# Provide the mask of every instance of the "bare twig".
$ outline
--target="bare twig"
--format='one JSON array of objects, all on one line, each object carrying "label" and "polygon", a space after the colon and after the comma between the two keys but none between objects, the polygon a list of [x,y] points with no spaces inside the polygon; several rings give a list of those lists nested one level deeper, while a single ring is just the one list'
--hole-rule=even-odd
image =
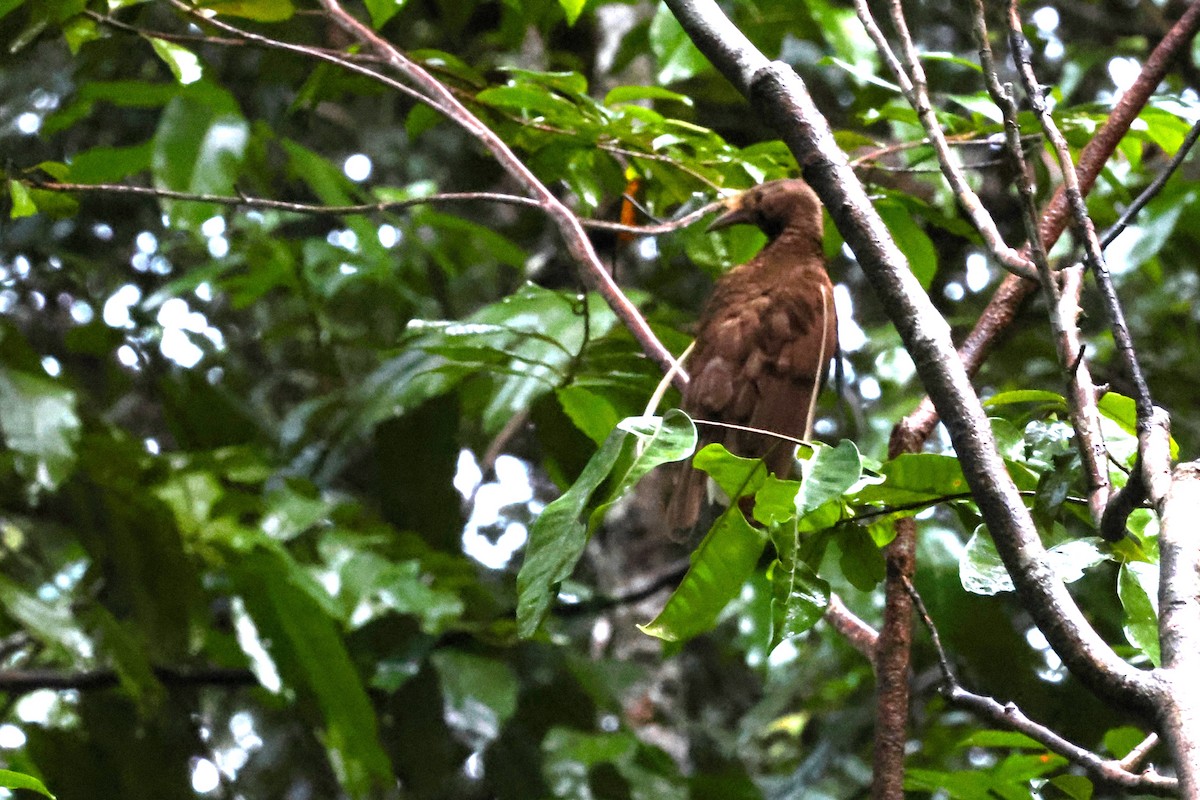
[{"label": "bare twig", "polygon": [[868,624],[848,609],[838,594],[832,594],[825,615],[826,621],[836,630],[861,654],[874,664],[876,658],[879,634]]},{"label": "bare twig", "polygon": [[1151,732],[1146,736],[1144,740],[1135,747],[1123,758],[1119,762],[1122,768],[1132,771],[1138,768],[1145,760],[1153,749],[1158,743],[1160,738],[1157,733]]}]

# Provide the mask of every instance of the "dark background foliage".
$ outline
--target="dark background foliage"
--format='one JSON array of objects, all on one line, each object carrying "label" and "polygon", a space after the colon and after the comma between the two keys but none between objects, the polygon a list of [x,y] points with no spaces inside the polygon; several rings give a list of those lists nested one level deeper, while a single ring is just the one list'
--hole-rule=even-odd
[{"label": "dark background foliage", "polygon": [[[616,420],[640,413],[661,376],[595,296],[587,298],[559,237],[537,210],[493,202],[435,203],[367,215],[303,214],[172,201],[117,192],[36,193],[37,214],[0,221],[0,543],[0,651],[7,671],[58,676],[67,688],[6,686],[0,741],[7,767],[40,776],[59,797],[571,797],[615,798],[854,797],[869,783],[873,680],[867,661],[822,624],[768,654],[769,586],[760,573],[705,636],[667,647],[635,630],[660,610],[665,595],[610,603],[673,571],[686,551],[660,536],[654,474],[592,541],[561,606],[532,641],[518,641],[513,624],[520,543],[536,514],[573,481]],[[511,181],[465,132],[395,91],[299,55],[192,41],[204,78],[182,85],[144,37],[97,20],[106,4],[0,2],[0,152],[10,180],[47,179],[63,163],[75,183],[119,183],[337,205],[464,191],[515,191]],[[728,189],[795,172],[791,157],[690,44],[661,5],[590,2],[572,25],[557,1],[408,0],[379,29],[447,84],[584,218],[616,220],[626,191],[660,219],[691,211]],[[1086,746],[1120,754],[1141,737],[1065,675],[1014,601],[964,591],[962,576],[982,567],[964,547],[979,520],[966,503],[922,521],[920,587],[965,683],[1022,707]],[[1185,453],[1200,441],[1190,396],[1199,376],[1194,171],[1185,166],[1110,252],[1149,379]],[[762,50],[795,66],[852,157],[923,136],[911,111],[885,79],[848,3],[761,0],[730,5],[735,20]],[[1080,147],[1179,5],[1131,1],[1027,7],[1041,78],[1053,84],[1061,125]],[[911,147],[861,169],[902,249],[958,333],[972,324],[1000,278],[938,177],[928,148]],[[890,427],[922,397],[911,364],[832,228],[830,273],[844,290],[845,402],[826,392],[817,432],[827,442],[851,437],[872,464],[884,459]],[[762,243],[755,232],[708,236],[699,224],[653,239],[594,232],[595,245],[670,348],[679,353],[713,278]],[[963,796],[1030,797],[1030,780],[1061,766],[1035,749],[969,738],[985,726],[937,698],[931,652],[918,648],[911,765]],[[972,141],[958,151],[1007,234],[1020,238],[1011,186],[986,138],[999,129],[985,105],[962,3],[934,2],[909,9],[947,132]],[[1046,535],[1057,543],[1085,534],[1065,495],[1078,491],[1077,465],[1053,402],[997,405],[997,429],[1036,487]],[[1197,105],[1194,64],[1182,60],[1088,200],[1097,224],[1108,225],[1178,147]],[[1033,301],[978,379],[984,393],[1063,389],[1042,306]],[[878,551],[843,532],[820,534],[820,572],[866,620],[878,622]],[[1114,643],[1146,616],[1115,594],[1118,566],[1106,561],[1074,585],[1094,621]],[[345,36],[314,12],[279,22],[228,19],[282,41],[340,49]],[[145,31],[197,33],[166,3],[117,3],[113,19]],[[1084,323],[1098,381],[1108,379],[1113,346],[1094,312]],[[476,333],[413,321],[464,320],[505,329]],[[347,159],[366,157],[370,177],[352,180]],[[1055,176],[1035,157],[1043,193]],[[390,3],[367,3],[378,21]]]}]

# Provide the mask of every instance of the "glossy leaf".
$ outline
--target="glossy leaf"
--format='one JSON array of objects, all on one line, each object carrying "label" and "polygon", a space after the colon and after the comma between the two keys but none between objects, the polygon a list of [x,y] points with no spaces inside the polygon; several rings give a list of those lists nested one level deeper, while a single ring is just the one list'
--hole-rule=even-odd
[{"label": "glossy leaf", "polygon": [[[587,541],[603,518],[604,513],[650,470],[663,463],[680,460],[691,454],[695,446],[696,432],[691,420],[682,412],[672,411],[662,418],[632,418],[624,420],[592,457],[576,482],[561,496],[544,509],[531,528],[524,562],[518,575],[518,631],[522,637],[532,636],[547,613],[561,583],[570,577]],[[606,495],[592,503],[594,493],[605,480],[611,481]]]},{"label": "glossy leaf", "polygon": [[1158,596],[1158,570],[1156,566],[1137,562],[1128,562],[1121,565],[1118,575],[1118,593],[1125,615],[1123,630],[1128,641],[1146,655],[1155,666],[1161,665],[1161,657],[1158,628],[1157,600]]},{"label": "glossy leaf", "polygon": [[280,22],[291,18],[295,10],[291,0],[204,0],[199,4],[220,14],[244,18],[262,22]]},{"label": "glossy leaf", "polygon": [[319,711],[325,733],[324,742],[342,788],[353,798],[371,797],[384,787],[393,785],[392,770],[377,738],[377,724],[373,708],[341,637],[324,609],[314,601],[298,566],[278,550],[255,548],[238,556],[231,566],[236,585],[283,679],[310,699]]},{"label": "glossy leaf", "polygon": [[644,633],[668,641],[685,641],[712,628],[722,610],[738,595],[743,585],[753,572],[767,541],[766,533],[750,525],[736,505],[732,506],[719,518],[693,554],[690,567],[679,587],[673,592],[664,608],[651,622],[638,626]]},{"label": "glossy leaf", "polygon": [[15,454],[17,471],[32,484],[47,490],[55,489],[72,473],[76,462],[76,447],[80,437],[81,423],[77,415],[75,393],[50,378],[31,373],[13,370],[0,366],[0,431],[6,445]]},{"label": "glossy leaf", "polygon": [[705,70],[710,68],[708,62],[695,46],[674,17],[664,4],[659,3],[649,29],[650,45],[656,57],[658,67],[656,79],[657,84],[665,85],[685,80],[692,77]]},{"label": "glossy leaf", "polygon": [[186,48],[174,42],[155,37],[147,37],[154,50],[168,66],[177,81],[182,85],[192,84],[201,79],[203,72],[200,62],[196,55]]},{"label": "glossy leaf", "polygon": [[10,770],[0,770],[0,786],[9,789],[22,789],[32,791],[55,800],[55,795],[50,792],[41,781],[32,776]]},{"label": "glossy leaf", "polygon": [[28,189],[23,184],[13,180],[9,180],[8,185],[10,198],[12,205],[9,218],[16,219],[31,216],[38,213],[38,209]]}]

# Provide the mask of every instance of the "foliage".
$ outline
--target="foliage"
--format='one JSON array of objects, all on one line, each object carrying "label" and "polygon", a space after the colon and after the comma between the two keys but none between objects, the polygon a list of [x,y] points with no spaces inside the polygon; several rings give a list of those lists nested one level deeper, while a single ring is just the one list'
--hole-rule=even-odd
[{"label": "foliage", "polygon": [[[431,199],[446,192],[513,191],[501,168],[437,110],[310,55],[347,47],[343,33],[291,0],[200,3],[217,18],[309,52],[221,44],[231,36],[166,3],[0,0],[0,138],[8,200],[0,230],[0,542],[0,633],[7,670],[63,673],[76,691],[7,691],[0,784],[63,797],[283,796],[414,797],[848,797],[869,781],[871,665],[819,620],[833,593],[876,624],[883,548],[900,516],[921,519],[919,588],[968,685],[1017,702],[1083,745],[1123,756],[1140,736],[1063,672],[1018,607],[954,455],[944,443],[887,461],[889,430],[921,397],[910,361],[831,225],[825,243],[842,300],[846,404],[826,394],[814,447],[801,448],[802,481],[783,481],[713,445],[695,456],[732,502],[677,570],[685,551],[662,537],[654,510],[665,463],[690,458],[697,438],[672,389],[659,409],[646,407],[661,377],[600,297],[589,291],[542,212],[519,204]],[[678,218],[728,190],[795,173],[796,163],[707,64],[664,5],[555,0],[367,2],[354,12],[443,82],[585,220]],[[878,167],[863,163],[881,214],[919,279],[958,331],[970,327],[1000,277],[938,177],[916,121],[845,3],[733,3],[734,20],[761,49],[794,65],[852,156],[908,142]],[[1112,546],[1094,537],[1044,312],[1031,309],[979,378],[1005,462],[1032,509],[1059,571],[1104,632],[1134,663],[1157,663],[1157,528],[1149,511],[1134,512],[1129,539]],[[1195,187],[1177,176],[1108,250],[1158,401],[1175,412],[1176,453],[1196,450],[1200,424],[1188,401],[1198,375]],[[996,733],[923,693],[907,786],[916,797],[1089,797],[1092,784],[1027,738]],[[713,277],[762,245],[755,231],[708,234],[694,224],[655,238],[592,230],[595,245],[661,340],[678,354]],[[1112,75],[1145,53],[1161,9],[1149,1],[1088,16],[1064,3],[1036,33],[1055,92],[1055,114],[1077,151],[1112,105]],[[981,86],[961,3],[912,8],[944,129],[957,139],[987,202],[1008,209],[1012,179],[990,161],[990,138],[1002,129]],[[1096,221],[1108,225],[1179,146],[1198,103],[1172,76],[1087,200]],[[1122,485],[1137,449],[1132,408],[1098,312],[1084,322],[1095,370],[1116,389],[1102,400],[1113,481]],[[357,213],[312,213],[250,201],[376,207]],[[669,596],[639,590],[680,572]],[[918,675],[935,663],[920,644]]]}]

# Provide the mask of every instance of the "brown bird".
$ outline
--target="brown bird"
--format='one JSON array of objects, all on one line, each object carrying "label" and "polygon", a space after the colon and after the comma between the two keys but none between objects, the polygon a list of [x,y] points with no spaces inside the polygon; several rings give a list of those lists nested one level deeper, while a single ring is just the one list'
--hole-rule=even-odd
[{"label": "brown bird", "polygon": [[[837,351],[837,325],[832,285],[826,271],[822,244],[823,220],[819,199],[803,180],[789,179],[762,184],[732,198],[708,230],[717,230],[741,223],[757,225],[768,237],[768,244],[752,260],[735,268],[719,279],[700,319],[694,349],[686,365],[691,377],[683,395],[682,408],[696,419],[749,427],[797,438],[810,437],[817,395],[828,365]],[[700,447],[716,441],[738,456],[763,458],[769,470],[782,478],[791,475],[796,446],[784,439],[735,429],[700,424]],[[707,475],[684,463],[667,510],[668,525],[675,531],[695,527],[705,500]]]}]

